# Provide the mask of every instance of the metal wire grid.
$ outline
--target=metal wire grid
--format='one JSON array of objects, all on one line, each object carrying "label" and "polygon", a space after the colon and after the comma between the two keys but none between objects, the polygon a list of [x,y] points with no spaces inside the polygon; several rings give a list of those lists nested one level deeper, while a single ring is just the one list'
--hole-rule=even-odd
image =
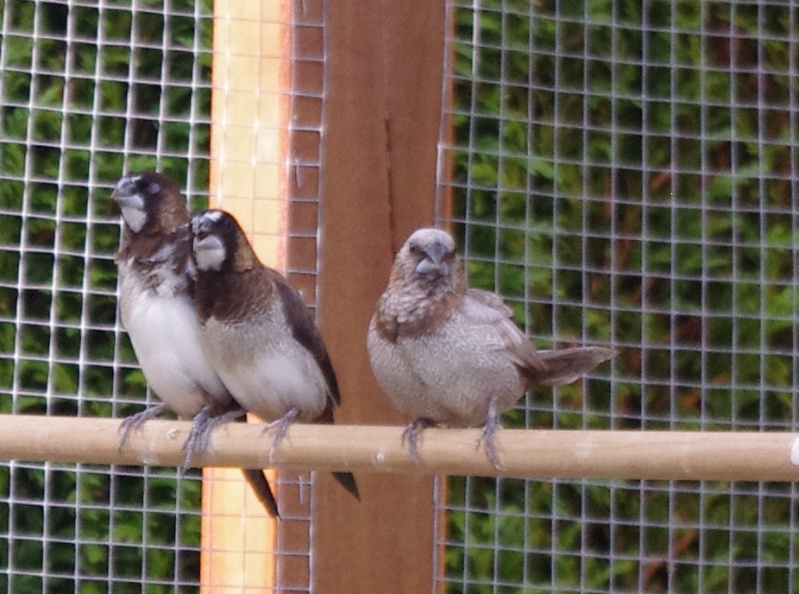
[{"label": "metal wire grid", "polygon": [[[325,60],[326,37],[325,32],[326,0],[306,0],[291,3],[291,73],[290,88],[286,90],[290,97],[288,163],[284,164],[288,172],[287,190],[289,205],[287,260],[285,273],[292,287],[300,292],[306,304],[315,312],[318,299],[317,283],[321,260],[318,241],[322,212],[320,201],[322,152],[321,137],[324,118],[324,101],[326,93]],[[282,519],[277,542],[279,587],[288,591],[313,591],[312,577],[313,557],[312,539],[315,504],[312,487],[315,473],[295,474],[281,471],[280,476],[281,486],[289,482],[297,484],[299,513],[287,523]],[[300,571],[292,572],[290,567],[298,564],[300,558]]]},{"label": "metal wire grid", "polygon": [[[241,25],[260,27],[278,25],[263,36],[258,47],[228,49],[225,58],[217,66],[234,72],[247,60],[282,61],[289,60],[288,77],[280,80],[278,89],[273,80],[265,81],[262,72],[254,71],[251,78],[242,81],[226,77],[221,94],[255,95],[251,121],[238,130],[245,135],[253,133],[257,156],[234,150],[220,158],[229,166],[244,165],[255,187],[255,196],[246,196],[242,207],[241,197],[220,192],[215,196],[220,207],[237,212],[252,223],[252,228],[244,227],[257,250],[260,241],[277,240],[278,250],[291,258],[278,264],[294,289],[299,291],[310,308],[314,309],[317,301],[316,288],[318,266],[317,233],[319,216],[320,145],[324,90],[324,0],[306,0],[301,2],[254,3],[243,13],[235,3],[226,4],[231,10],[228,15],[218,9],[217,16],[229,28],[227,35],[232,38],[242,34]],[[277,476],[278,491],[288,495],[279,497],[281,519],[277,529],[277,540],[274,550],[255,551],[246,537],[241,546],[251,558],[262,558],[266,564],[269,553],[276,556],[276,589],[294,592],[311,591],[312,539],[314,505],[312,475],[280,471]],[[276,129],[272,114],[261,120],[259,116],[281,102],[283,97],[288,97],[287,147],[280,146],[278,159],[286,160],[268,163],[279,168],[280,188],[277,194],[259,184],[260,168],[249,166],[266,151],[260,144],[267,135],[270,143],[282,134],[285,122],[280,122],[280,130]],[[286,228],[276,221],[280,217],[264,216],[270,201],[282,200],[288,195],[288,219]],[[276,54],[274,46],[266,48],[271,43],[282,44],[284,26],[290,29],[288,55]],[[286,22],[274,20],[285,16]]]},{"label": "metal wire grid", "polygon": [[[585,428],[796,430],[796,420],[796,232],[798,143],[796,78],[799,43],[797,8],[780,3],[705,2],[534,3],[491,0],[469,2],[450,0],[441,163],[452,163],[451,176],[442,170],[440,193],[454,196],[455,213],[444,221],[456,226],[472,284],[501,292],[538,345],[608,342],[619,349],[619,356],[576,385],[534,392],[504,421],[507,426]],[[467,478],[450,480],[446,505],[446,571],[437,581],[452,592],[692,592],[791,591],[798,587],[795,492],[794,484],[495,480]]]},{"label": "metal wire grid", "polygon": [[[112,256],[118,245],[121,219],[109,199],[110,188],[124,171],[160,169],[184,186],[192,211],[205,206],[208,192],[213,11],[211,0],[125,1],[48,3],[21,0],[0,4],[0,320],[0,412],[125,417],[151,398],[116,313],[116,274]],[[200,487],[196,471],[179,480],[175,469],[78,466],[10,463],[0,465],[0,592],[85,592],[196,591],[199,578]],[[320,29],[322,21],[304,13],[306,3],[292,13],[305,29]],[[298,520],[309,531],[307,516]],[[302,166],[313,167],[307,154]],[[308,492],[307,480],[298,487]],[[295,46],[295,56],[306,50]]]}]

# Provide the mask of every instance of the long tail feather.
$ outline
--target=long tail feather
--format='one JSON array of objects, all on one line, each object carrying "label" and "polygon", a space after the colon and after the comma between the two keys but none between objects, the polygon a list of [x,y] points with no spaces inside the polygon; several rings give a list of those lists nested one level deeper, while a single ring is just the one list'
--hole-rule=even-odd
[{"label": "long tail feather", "polygon": [[243,475],[252,488],[257,498],[263,505],[271,517],[279,518],[278,508],[277,503],[270,486],[262,470],[242,469]]},{"label": "long tail feather", "polygon": [[582,347],[556,350],[538,351],[538,355],[546,362],[546,370],[539,378],[540,384],[551,386],[571,383],[603,362],[608,360],[615,356],[616,352],[612,349],[601,347]]}]

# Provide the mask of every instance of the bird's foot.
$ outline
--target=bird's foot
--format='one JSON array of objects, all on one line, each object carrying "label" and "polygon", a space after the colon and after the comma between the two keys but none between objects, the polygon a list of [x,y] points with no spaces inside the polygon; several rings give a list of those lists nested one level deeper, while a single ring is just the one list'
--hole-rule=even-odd
[{"label": "bird's foot", "polygon": [[193,419],[192,427],[186,440],[181,450],[186,452],[185,458],[181,469],[184,473],[190,468],[192,458],[194,453],[206,451],[210,445],[211,434],[215,428],[234,420],[244,415],[245,411],[241,409],[226,412],[222,414],[213,414],[217,409],[213,406],[205,406]]},{"label": "bird's foot", "polygon": [[437,423],[428,418],[420,417],[413,420],[404,430],[401,437],[403,445],[408,444],[409,454],[411,460],[415,463],[417,462],[417,446],[418,438],[422,430],[429,427],[437,426]]},{"label": "bird's foot", "polygon": [[143,411],[127,417],[122,422],[119,429],[121,435],[119,449],[120,452],[128,440],[131,430],[138,428],[147,421],[152,419],[162,414],[168,410],[168,406],[164,403],[150,407]]},{"label": "bird's foot", "polygon": [[494,444],[495,437],[497,430],[501,427],[496,409],[496,403],[492,400],[489,405],[489,409],[486,421],[475,446],[477,450],[483,442],[485,445],[486,457],[496,470],[500,470],[503,468],[496,455]]},{"label": "bird's foot", "polygon": [[273,432],[271,450],[274,450],[286,436],[289,428],[299,414],[299,410],[296,408],[291,408],[280,418],[265,425],[264,432],[271,431]]}]

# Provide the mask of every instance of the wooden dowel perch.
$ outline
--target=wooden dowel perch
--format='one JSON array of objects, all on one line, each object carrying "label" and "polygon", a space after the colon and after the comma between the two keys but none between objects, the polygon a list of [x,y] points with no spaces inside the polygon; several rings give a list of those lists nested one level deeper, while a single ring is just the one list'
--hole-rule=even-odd
[{"label": "wooden dowel perch", "polygon": [[[271,437],[260,425],[232,423],[215,430],[210,451],[194,457],[195,466],[268,468],[273,467],[301,470],[347,470],[356,472],[421,473],[428,474],[505,476],[540,478],[597,478],[610,479],[799,481],[799,433],[761,432],[512,430],[503,428],[496,435],[496,448],[504,469],[497,470],[487,462],[484,451],[475,449],[479,429],[425,429],[419,440],[419,463],[412,462],[401,440],[402,427],[366,426],[293,425],[283,443],[269,456]],[[156,420],[147,422],[140,431],[133,431],[126,446],[119,451],[119,419],[0,415],[0,460],[136,465],[180,466],[184,460],[181,448],[190,427],[189,422]]]}]

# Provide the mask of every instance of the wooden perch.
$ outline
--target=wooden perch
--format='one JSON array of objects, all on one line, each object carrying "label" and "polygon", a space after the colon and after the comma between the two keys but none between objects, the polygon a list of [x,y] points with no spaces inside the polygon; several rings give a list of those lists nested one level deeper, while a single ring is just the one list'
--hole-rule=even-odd
[{"label": "wooden perch", "polygon": [[[194,458],[195,466],[282,468],[297,470],[349,470],[353,472],[421,473],[426,474],[504,476],[544,478],[590,478],[613,479],[799,481],[799,434],[784,432],[757,432],[520,430],[502,429],[497,434],[496,447],[504,468],[496,471],[487,461],[483,450],[475,450],[479,429],[425,429],[419,441],[419,463],[413,463],[401,441],[402,427],[370,426],[292,425],[285,441],[269,456],[271,437],[260,425],[231,423],[214,431],[211,450]],[[156,420],[147,422],[141,430],[132,432],[126,447],[119,451],[119,419],[0,415],[0,459],[70,463],[178,466],[184,461],[181,448],[190,427],[189,422]]]}]

